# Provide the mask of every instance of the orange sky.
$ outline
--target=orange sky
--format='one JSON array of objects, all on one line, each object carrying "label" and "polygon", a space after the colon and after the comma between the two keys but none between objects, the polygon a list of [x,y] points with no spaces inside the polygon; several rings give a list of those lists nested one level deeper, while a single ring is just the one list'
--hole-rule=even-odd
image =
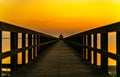
[{"label": "orange sky", "polygon": [[38,31],[43,32],[57,36],[61,33],[65,35],[73,34],[76,33],[90,29],[96,27],[101,26],[115,22],[119,21],[120,19],[120,0],[0,0],[0,21],[3,21],[18,25],[26,28],[33,29]]}]

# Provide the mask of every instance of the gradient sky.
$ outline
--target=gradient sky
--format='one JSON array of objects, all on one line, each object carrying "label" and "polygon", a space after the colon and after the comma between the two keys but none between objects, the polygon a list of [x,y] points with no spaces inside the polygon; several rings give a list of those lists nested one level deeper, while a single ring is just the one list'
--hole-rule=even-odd
[{"label": "gradient sky", "polygon": [[116,22],[118,22],[120,19],[120,0],[0,0],[0,21],[8,22],[14,24],[27,28],[54,35],[54,36],[58,36],[61,33],[65,35],[65,36],[71,34],[77,33],[93,28]]}]

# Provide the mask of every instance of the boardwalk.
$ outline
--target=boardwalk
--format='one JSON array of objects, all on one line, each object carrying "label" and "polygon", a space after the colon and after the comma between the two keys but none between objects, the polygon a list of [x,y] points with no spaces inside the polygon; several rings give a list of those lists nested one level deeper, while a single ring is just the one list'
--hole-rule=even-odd
[{"label": "boardwalk", "polygon": [[70,47],[65,43],[62,41],[60,41],[56,43],[48,49],[40,56],[35,60],[30,62],[30,63],[22,67],[17,69],[18,70],[14,72],[11,76],[12,77],[105,77],[102,74],[98,73],[98,70],[93,68],[80,58],[78,54],[75,50]]}]

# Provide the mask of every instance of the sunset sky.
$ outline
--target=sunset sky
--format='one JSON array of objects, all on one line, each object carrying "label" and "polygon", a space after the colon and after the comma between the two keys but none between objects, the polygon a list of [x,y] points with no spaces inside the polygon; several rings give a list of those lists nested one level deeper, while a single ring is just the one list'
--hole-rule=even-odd
[{"label": "sunset sky", "polygon": [[70,34],[74,34],[77,33],[93,28],[116,22],[120,21],[120,0],[0,0],[0,21],[2,21],[17,25],[27,28],[39,31],[39,32],[43,32],[57,36],[61,33],[66,36]]}]

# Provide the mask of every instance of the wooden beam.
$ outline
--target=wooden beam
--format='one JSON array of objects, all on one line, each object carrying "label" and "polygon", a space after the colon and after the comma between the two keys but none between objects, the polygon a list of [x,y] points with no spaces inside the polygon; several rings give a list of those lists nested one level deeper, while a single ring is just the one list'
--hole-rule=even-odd
[{"label": "wooden beam", "polygon": [[[116,34],[116,41],[117,45],[116,43],[117,46],[117,50],[116,51],[118,52],[116,53],[120,55],[120,32],[119,30]],[[117,59],[117,77],[120,77],[120,63]]]},{"label": "wooden beam", "polygon": [[33,45],[28,47],[24,47],[22,48],[16,49],[2,53],[0,53],[0,59],[3,59],[14,55],[18,53],[23,52],[32,48],[37,47],[44,46],[48,44],[51,44],[57,41],[48,41],[50,42],[40,43],[42,44]]},{"label": "wooden beam", "polygon": [[[22,48],[26,47],[26,34],[24,33],[22,33]],[[26,62],[26,54],[24,50],[22,53],[22,64],[23,66]]]},{"label": "wooden beam", "polygon": [[52,38],[57,38],[55,37],[54,37],[50,35],[49,35],[39,32],[32,30],[20,27],[19,27],[15,25],[4,22],[1,22],[0,20],[0,30],[3,31],[7,31],[12,32],[19,33],[32,34],[41,35],[47,38],[51,37]]},{"label": "wooden beam", "polygon": [[[40,41],[40,37],[41,36],[37,35],[37,44],[41,44]],[[40,51],[40,47],[41,46],[37,47],[37,55],[39,55]]]},{"label": "wooden beam", "polygon": [[[84,39],[83,35],[82,34],[80,37],[80,42],[83,46],[84,42],[83,43]],[[81,52],[80,52],[82,56],[83,58],[84,56],[83,57],[84,53],[83,55],[84,50],[82,46],[80,46],[80,48]],[[78,40],[79,40],[79,39],[78,38]],[[79,49],[79,48],[78,47],[78,49]]]},{"label": "wooden beam", "polygon": [[18,33],[23,33],[36,34],[41,34],[41,33],[31,30],[25,28],[19,27],[15,25],[9,24],[4,22],[0,22],[0,30],[4,31],[8,31],[17,33],[20,32]]},{"label": "wooden beam", "polygon": [[[108,57],[106,56],[103,55],[107,55],[102,52],[101,53],[101,69],[106,73],[108,73]],[[101,50],[105,50],[108,51],[108,33],[102,33],[101,36]],[[106,53],[107,53],[107,52],[106,51]]]},{"label": "wooden beam", "polygon": [[[86,59],[86,47],[84,47],[84,52],[83,50],[84,55],[84,59]],[[86,35],[84,35],[84,41],[83,39],[84,43],[84,46],[86,46]]]},{"label": "wooden beam", "polygon": [[[11,38],[10,41],[11,39],[10,44],[10,49],[13,50],[18,48],[18,33],[11,32],[10,37],[11,35]],[[11,57],[11,73],[14,72],[17,67],[17,62],[18,58],[17,60],[17,54],[16,54],[12,56]]]},{"label": "wooden beam", "polygon": [[82,46],[84,47],[82,48],[87,48],[91,49],[91,50],[101,54],[101,53],[105,53],[103,55],[107,57],[109,57],[113,59],[118,61],[119,63],[120,61],[120,54],[115,54],[108,52],[108,51],[95,48],[94,48],[90,46],[84,46],[82,44],[70,41],[66,41],[68,40],[64,41],[66,42],[73,45],[78,46]]},{"label": "wooden beam", "polygon": [[[33,35],[33,45],[36,45],[36,35]],[[33,58],[35,58],[36,48],[35,46],[33,49]]]},{"label": "wooden beam", "polygon": [[[0,31],[0,53],[2,53],[2,31]],[[2,77],[2,60],[0,58],[0,77]]]},{"label": "wooden beam", "polygon": [[[91,50],[92,49],[88,48],[88,60],[91,64]],[[88,39],[87,37],[88,41],[88,46],[92,47],[91,46],[91,35],[88,35]]]},{"label": "wooden beam", "polygon": [[120,31],[120,22],[115,22],[117,23],[114,23],[104,26],[97,28],[85,31],[77,34],[71,35],[65,38],[70,38],[73,37],[71,38],[75,37],[75,38],[79,37],[79,36],[84,34],[88,35],[91,34],[104,33],[109,32]]},{"label": "wooden beam", "polygon": [[[31,46],[32,46],[32,35],[30,34],[28,34],[28,47]],[[32,48],[28,50],[28,62],[32,60]]]},{"label": "wooden beam", "polygon": [[[93,40],[94,44],[93,42],[94,45],[94,48],[97,48],[97,34],[93,34],[94,39],[93,37],[94,42]],[[97,65],[97,53],[98,52],[94,51],[94,65]]]}]

